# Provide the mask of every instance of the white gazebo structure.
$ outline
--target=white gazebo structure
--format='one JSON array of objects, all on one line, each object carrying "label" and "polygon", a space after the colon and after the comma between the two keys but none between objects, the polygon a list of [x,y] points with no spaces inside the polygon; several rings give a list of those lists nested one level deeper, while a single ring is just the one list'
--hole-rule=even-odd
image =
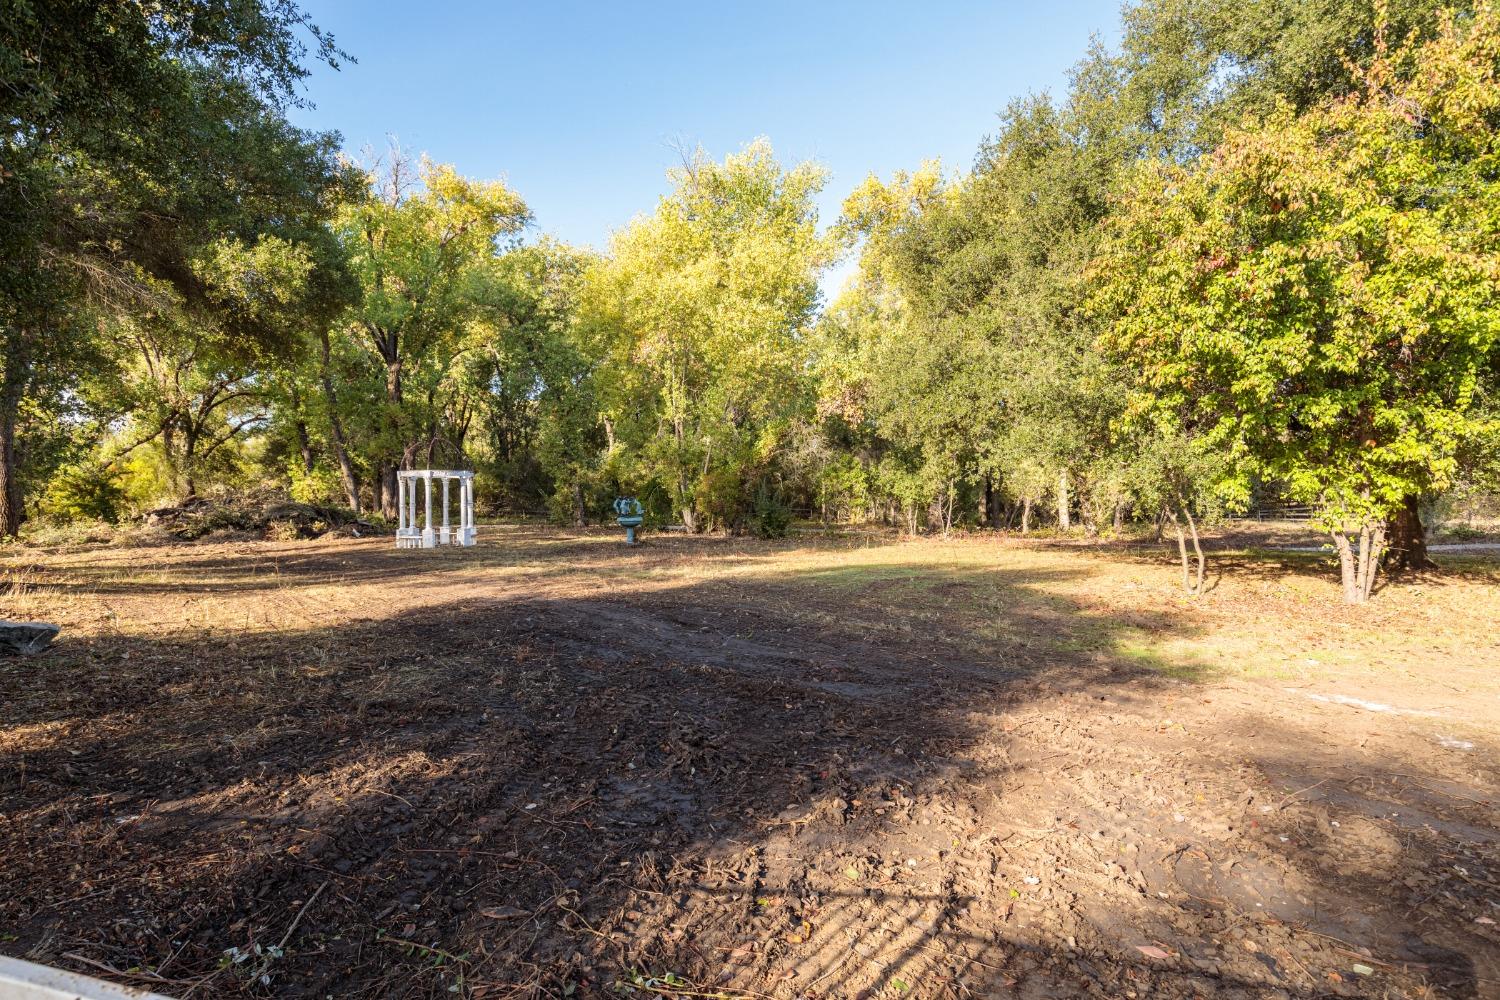
[{"label": "white gazebo structure", "polygon": [[[475,542],[473,471],[459,470],[413,469],[398,471],[399,499],[399,524],[397,535],[397,548],[429,548],[441,545],[473,546]],[[450,483],[457,483],[458,503],[458,525],[450,526]],[[435,527],[433,521],[434,480],[440,481],[440,524]],[[422,525],[418,526],[418,485],[422,487]]]}]

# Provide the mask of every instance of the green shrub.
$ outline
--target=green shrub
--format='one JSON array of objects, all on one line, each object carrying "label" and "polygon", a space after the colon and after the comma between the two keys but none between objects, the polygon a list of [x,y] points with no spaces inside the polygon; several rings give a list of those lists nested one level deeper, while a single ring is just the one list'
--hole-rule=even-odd
[{"label": "green shrub", "polygon": [[697,481],[694,496],[694,506],[701,519],[703,530],[736,532],[743,529],[746,510],[745,506],[744,487],[736,468],[712,468]]},{"label": "green shrub", "polygon": [[765,539],[786,538],[794,513],[772,490],[762,489],[758,494],[753,514],[752,525],[755,535]]},{"label": "green shrub", "polygon": [[41,505],[43,514],[47,519],[61,523],[68,523],[84,521],[113,523],[119,520],[129,499],[117,473],[76,467],[62,469],[53,476]]},{"label": "green shrub", "polygon": [[315,466],[311,472],[306,471],[298,459],[288,464],[287,473],[290,481],[289,494],[296,502],[311,504],[340,503],[345,500],[339,476],[336,470],[320,465]]}]

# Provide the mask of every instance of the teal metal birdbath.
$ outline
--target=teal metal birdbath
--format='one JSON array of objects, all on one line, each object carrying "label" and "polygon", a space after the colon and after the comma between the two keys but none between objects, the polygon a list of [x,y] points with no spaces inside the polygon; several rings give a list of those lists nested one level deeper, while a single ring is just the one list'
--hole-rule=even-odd
[{"label": "teal metal birdbath", "polygon": [[619,497],[614,502],[614,508],[617,514],[617,523],[627,530],[626,544],[630,546],[637,545],[636,529],[642,525],[644,520],[643,507],[635,497]]}]

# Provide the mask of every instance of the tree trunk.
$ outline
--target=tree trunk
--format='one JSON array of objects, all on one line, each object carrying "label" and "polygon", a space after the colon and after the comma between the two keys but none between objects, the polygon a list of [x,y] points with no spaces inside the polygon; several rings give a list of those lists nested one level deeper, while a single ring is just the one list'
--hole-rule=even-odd
[{"label": "tree trunk", "polygon": [[[382,464],[380,482],[380,499],[382,516],[389,520],[398,518],[398,470],[402,459],[398,456],[394,461]],[[398,435],[400,428],[400,406],[402,402],[402,365],[399,357],[387,357],[386,361],[387,375],[387,402],[390,406],[391,420]]]},{"label": "tree trunk", "polygon": [[1386,571],[1434,569],[1436,565],[1429,556],[1425,539],[1425,531],[1420,519],[1419,498],[1413,494],[1404,499],[1402,506],[1389,519],[1385,528],[1389,546],[1385,559]]},{"label": "tree trunk", "polygon": [[308,429],[306,422],[299,418],[295,423],[295,431],[304,474],[311,475],[314,470],[314,454]]},{"label": "tree trunk", "polygon": [[1360,604],[1360,589],[1356,583],[1356,573],[1355,558],[1348,537],[1341,531],[1333,531],[1332,536],[1339,557],[1343,598],[1346,604]]},{"label": "tree trunk", "polygon": [[1385,548],[1386,528],[1383,523],[1375,526],[1362,526],[1358,536],[1358,548],[1343,531],[1332,531],[1334,543],[1339,555],[1344,603],[1350,604],[1364,604],[1371,596]]},{"label": "tree trunk", "polygon": [[360,487],[357,475],[348,453],[341,421],[338,412],[337,399],[330,371],[330,342],[326,330],[321,333],[322,360],[320,378],[329,414],[330,438],[340,473],[341,482],[350,507],[357,516],[361,514]]},{"label": "tree trunk", "polygon": [[1116,501],[1114,506],[1113,529],[1116,535],[1122,534],[1124,529],[1124,516],[1126,504],[1122,501]]},{"label": "tree trunk", "polygon": [[1023,498],[1020,527],[1022,535],[1029,535],[1032,504],[1032,498],[1028,495]]},{"label": "tree trunk", "polygon": [[181,494],[181,480],[180,469],[176,453],[177,442],[176,431],[176,423],[177,417],[173,414],[163,423],[162,440],[163,455],[169,478],[169,486],[173,495]]},{"label": "tree trunk", "polygon": [[681,512],[681,516],[684,527],[689,533],[695,533],[698,529],[698,520],[692,499],[689,495],[686,475],[679,469],[679,505]]},{"label": "tree trunk", "polygon": [[1184,503],[1183,507],[1184,515],[1188,524],[1196,560],[1196,572],[1195,581],[1191,591],[1196,597],[1203,593],[1205,569],[1205,557],[1202,549],[1196,524],[1188,504]]},{"label": "tree trunk", "polygon": [[1378,571],[1384,558],[1386,549],[1386,525],[1380,524],[1368,530],[1368,540],[1369,546],[1365,556],[1363,569],[1361,603],[1368,600],[1372,593]]},{"label": "tree trunk", "polygon": [[947,536],[947,521],[946,512],[947,498],[946,491],[941,491],[928,503],[926,511],[926,530],[931,531],[936,530]]},{"label": "tree trunk", "polygon": [[681,511],[681,516],[684,527],[689,533],[695,533],[698,529],[698,519],[691,499],[688,495],[685,476],[679,475],[679,491],[681,498],[679,504]]},{"label": "tree trunk", "polygon": [[1069,531],[1071,526],[1068,472],[1065,470],[1059,473],[1057,493],[1057,513],[1060,530]]},{"label": "tree trunk", "polygon": [[572,487],[574,506],[574,524],[578,527],[585,527],[587,523],[586,516],[586,505],[582,483],[575,480]]},{"label": "tree trunk", "polygon": [[683,454],[686,438],[684,422],[680,415],[672,418],[673,437],[676,443],[675,463],[677,467],[678,484],[678,502],[684,527],[690,533],[695,533],[698,527],[696,513],[689,488],[688,477],[689,473],[684,464]]},{"label": "tree trunk", "polygon": [[184,433],[184,450],[182,467],[185,484],[185,497],[191,498],[196,496],[195,468],[196,454],[196,448],[198,440],[198,428],[189,424]]},{"label": "tree trunk", "polygon": [[1168,510],[1166,514],[1174,528],[1176,538],[1184,589],[1190,593],[1193,592],[1191,580],[1185,533],[1181,521],[1175,512]]},{"label": "tree trunk", "polygon": [[[16,446],[16,434],[22,390],[18,371],[7,370],[0,385],[0,539],[17,536],[24,519],[18,475],[18,464]],[[7,364],[7,369],[20,367]]]},{"label": "tree trunk", "polygon": [[[382,515],[389,520],[399,515],[399,488],[399,463],[384,462],[379,465],[376,472],[376,499]],[[386,513],[394,509],[397,513]]]},{"label": "tree trunk", "polygon": [[357,475],[346,448],[340,420],[335,413],[330,415],[330,435],[340,473],[340,478],[349,506],[357,516],[361,513],[361,505],[360,486]]}]

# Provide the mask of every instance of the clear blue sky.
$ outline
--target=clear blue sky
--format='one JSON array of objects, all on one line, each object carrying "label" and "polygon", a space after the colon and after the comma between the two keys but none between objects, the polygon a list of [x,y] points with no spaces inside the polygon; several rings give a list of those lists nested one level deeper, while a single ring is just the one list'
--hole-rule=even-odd
[{"label": "clear blue sky", "polygon": [[971,3],[795,2],[596,3],[304,0],[303,7],[359,61],[336,72],[320,66],[307,84],[315,109],[295,115],[303,126],[338,130],[351,154],[394,135],[410,153],[426,152],[474,177],[504,177],[533,208],[537,231],[598,248],[634,215],[651,211],[668,186],[663,174],[675,161],[674,143],[700,144],[718,159],[759,135],[769,136],[783,162],[815,158],[833,171],[819,208],[824,224],[833,221],[843,196],[871,172],[884,176],[938,156],[949,170],[966,168],[1007,101],[1033,90],[1061,91],[1094,32],[1110,44],[1117,38],[1118,0]]}]

